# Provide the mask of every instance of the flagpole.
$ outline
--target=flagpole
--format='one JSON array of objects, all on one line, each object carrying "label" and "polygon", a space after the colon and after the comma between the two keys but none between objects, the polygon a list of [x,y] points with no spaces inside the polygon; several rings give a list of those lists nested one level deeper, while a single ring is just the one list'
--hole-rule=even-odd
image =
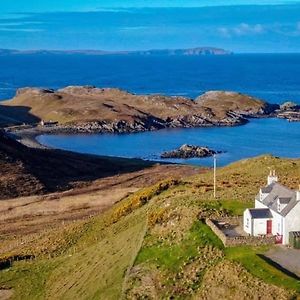
[{"label": "flagpole", "polygon": [[214,198],[216,198],[216,171],[217,161],[215,153],[213,157],[214,163]]}]

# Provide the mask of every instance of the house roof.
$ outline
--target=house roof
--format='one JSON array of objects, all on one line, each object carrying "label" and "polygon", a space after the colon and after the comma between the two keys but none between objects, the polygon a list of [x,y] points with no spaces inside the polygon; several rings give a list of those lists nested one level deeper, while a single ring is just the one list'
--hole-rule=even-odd
[{"label": "house roof", "polygon": [[270,193],[272,190],[272,184],[269,185],[265,187],[262,187],[261,189],[262,193]]},{"label": "house roof", "polygon": [[250,214],[253,219],[262,219],[271,218],[273,217],[271,212],[270,209],[266,208],[257,208],[253,209],[249,209]]},{"label": "house roof", "polygon": [[[269,185],[261,189],[262,192],[268,191],[268,194],[262,201],[258,200],[261,202],[270,209],[283,216],[286,216],[293,208],[297,203],[296,196],[296,192],[284,186],[277,182],[274,182]],[[281,204],[286,204],[286,205],[280,212],[278,209],[277,200],[279,200]]]}]

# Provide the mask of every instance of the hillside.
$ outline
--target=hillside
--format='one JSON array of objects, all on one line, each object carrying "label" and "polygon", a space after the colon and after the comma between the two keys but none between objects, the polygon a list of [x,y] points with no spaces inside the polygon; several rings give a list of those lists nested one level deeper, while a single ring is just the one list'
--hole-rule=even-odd
[{"label": "hillside", "polygon": [[[300,161],[276,158],[271,156],[264,156],[238,162],[217,170],[218,186],[218,200],[212,198],[212,171],[179,180],[165,180],[150,187],[141,189],[125,198],[103,214],[84,221],[80,221],[70,224],[63,224],[55,230],[31,235],[23,238],[21,243],[7,237],[2,240],[0,250],[4,270],[0,271],[0,287],[3,293],[11,293],[15,299],[55,298],[60,299],[78,298],[83,299],[160,299],[168,298],[189,299],[296,299],[300,292],[299,281],[277,269],[262,258],[268,247],[235,247],[225,249],[220,241],[200,219],[209,216],[231,216],[240,215],[245,208],[253,204],[253,197],[264,183],[270,167],[276,169],[282,183],[295,189],[300,179]],[[4,263],[8,257],[16,261],[5,267]]]},{"label": "hillside", "polygon": [[22,145],[10,138],[0,131],[0,200],[3,199],[47,193],[51,192],[67,190],[75,187],[87,185],[97,179],[120,174],[138,171],[151,166],[153,164],[138,160],[122,159],[101,157],[77,154],[65,151],[44,149],[36,149],[28,148]]},{"label": "hillside", "polygon": [[246,123],[245,116],[253,116],[264,115],[274,111],[274,107],[263,101],[242,94],[223,92],[213,93],[214,97],[211,97],[212,93],[207,93],[201,96],[195,101],[182,97],[171,97],[160,95],[137,95],[117,89],[104,89],[85,86],[71,86],[56,91],[43,89],[29,88],[20,89],[12,100],[3,102],[0,108],[0,121],[1,115],[18,117],[21,123],[41,120],[58,122],[61,130],[80,132],[131,132],[169,128],[205,126],[230,126]]}]

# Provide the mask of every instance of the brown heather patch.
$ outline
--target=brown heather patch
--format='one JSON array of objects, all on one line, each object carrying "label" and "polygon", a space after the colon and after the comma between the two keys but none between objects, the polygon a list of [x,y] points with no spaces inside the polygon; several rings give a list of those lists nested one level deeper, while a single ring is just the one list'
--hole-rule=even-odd
[{"label": "brown heather patch", "polygon": [[267,284],[248,273],[244,268],[237,264],[227,260],[223,260],[215,266],[211,267],[204,276],[203,279],[200,291],[195,295],[195,299],[213,300],[218,299],[238,300],[247,299],[283,300],[292,298],[292,294],[282,288],[277,287],[273,285]]}]

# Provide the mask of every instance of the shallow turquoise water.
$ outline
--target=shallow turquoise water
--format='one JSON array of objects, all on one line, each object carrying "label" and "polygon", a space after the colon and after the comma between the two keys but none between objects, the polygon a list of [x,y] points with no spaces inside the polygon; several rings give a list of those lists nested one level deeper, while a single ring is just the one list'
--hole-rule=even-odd
[{"label": "shallow turquoise water", "polygon": [[[172,150],[186,143],[201,146],[208,146],[212,149],[226,151],[226,153],[218,155],[218,165],[224,165],[245,158],[265,154],[271,154],[277,156],[295,158],[300,156],[300,122],[289,122],[285,120],[277,119],[251,119],[249,123],[243,126],[231,127],[198,128],[188,129],[171,129],[152,132],[129,134],[102,134],[80,135],[42,135],[37,138],[40,143],[53,147],[83,153],[124,157],[149,159],[154,160],[160,160],[160,154],[166,150]],[[212,163],[212,158],[203,158],[201,159],[175,160],[169,159],[167,161],[210,166]]]}]

